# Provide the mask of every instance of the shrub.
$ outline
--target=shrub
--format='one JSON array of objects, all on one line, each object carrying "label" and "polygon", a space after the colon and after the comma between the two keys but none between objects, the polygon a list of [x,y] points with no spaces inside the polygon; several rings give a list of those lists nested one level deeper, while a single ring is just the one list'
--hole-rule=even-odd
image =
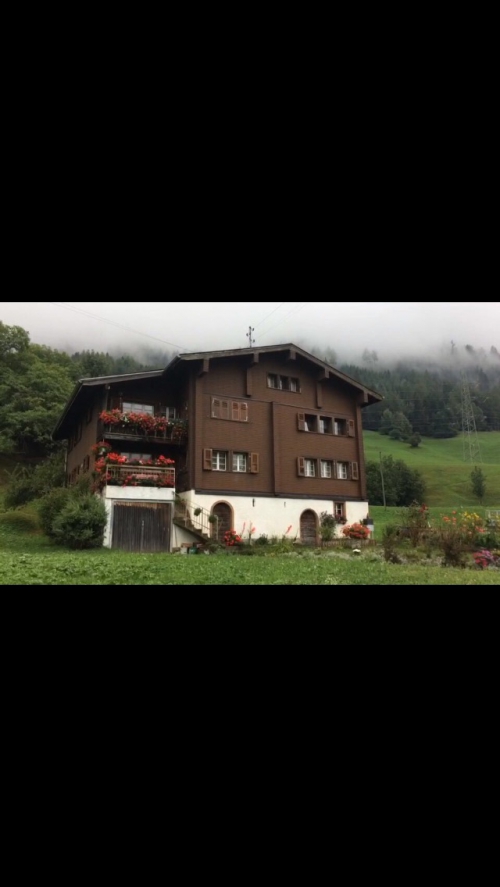
[{"label": "shrub", "polygon": [[71,548],[78,549],[96,548],[102,546],[107,517],[105,506],[102,500],[92,495],[78,497],[71,497],[52,523],[52,535],[57,544],[66,545]]},{"label": "shrub", "polygon": [[53,490],[48,494],[42,498],[38,504],[38,512],[40,524],[44,534],[50,538],[54,538],[52,528],[55,519],[64,508],[72,496],[72,491],[68,488],[59,488]]},{"label": "shrub", "polygon": [[399,516],[402,526],[407,529],[408,536],[413,547],[416,548],[425,530],[429,528],[429,511],[426,505],[421,505],[417,502],[413,502],[410,506],[401,510]]},{"label": "shrub", "polygon": [[54,488],[63,486],[65,481],[64,458],[62,452],[58,451],[40,463],[34,468],[18,467],[12,472],[4,499],[4,504],[7,509],[17,508],[27,504],[34,499],[44,495]]},{"label": "shrub", "polygon": [[359,523],[352,523],[354,524],[344,527],[342,532],[345,537],[350,539],[363,540],[368,539],[370,535],[370,532],[368,528]]},{"label": "shrub", "polygon": [[395,563],[401,563],[401,561],[397,554],[396,549],[398,542],[398,528],[392,524],[387,524],[383,531],[382,538],[382,544],[384,552],[384,557],[386,562]]},{"label": "shrub", "polygon": [[255,545],[262,546],[268,545],[269,544],[269,540],[267,534],[261,534],[255,541]]},{"label": "shrub", "polygon": [[29,503],[36,495],[33,488],[32,474],[24,472],[12,475],[4,496],[4,507],[7,509],[13,509],[21,507]]}]

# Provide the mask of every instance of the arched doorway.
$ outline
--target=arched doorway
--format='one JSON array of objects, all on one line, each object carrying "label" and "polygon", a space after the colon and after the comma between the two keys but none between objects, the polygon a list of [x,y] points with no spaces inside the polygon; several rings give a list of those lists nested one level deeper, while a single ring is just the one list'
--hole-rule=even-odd
[{"label": "arched doorway", "polygon": [[317,527],[318,521],[316,513],[312,510],[305,510],[300,517],[300,534],[301,542],[306,545],[317,545]]},{"label": "arched doorway", "polygon": [[217,541],[222,543],[224,540],[224,536],[227,531],[233,529],[233,509],[227,502],[217,502],[212,508],[211,514],[218,519],[212,525],[212,538]]}]

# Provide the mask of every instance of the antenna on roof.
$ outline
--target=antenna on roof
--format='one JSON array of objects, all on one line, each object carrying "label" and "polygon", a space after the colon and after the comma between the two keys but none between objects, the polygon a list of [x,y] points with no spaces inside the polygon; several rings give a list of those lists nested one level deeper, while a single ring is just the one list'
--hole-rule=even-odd
[{"label": "antenna on roof", "polygon": [[252,339],[252,332],[253,334],[255,328],[250,327],[249,325],[249,331],[250,332],[246,333],[246,336],[249,340],[250,347],[254,347],[252,346],[255,345],[255,339]]}]

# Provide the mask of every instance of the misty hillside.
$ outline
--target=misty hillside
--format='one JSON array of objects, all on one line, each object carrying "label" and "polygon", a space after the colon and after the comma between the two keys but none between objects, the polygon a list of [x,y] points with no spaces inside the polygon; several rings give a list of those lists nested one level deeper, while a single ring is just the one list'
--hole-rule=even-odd
[{"label": "misty hillside", "polygon": [[[359,362],[344,362],[339,364],[334,350],[308,346],[308,350],[384,396],[384,402],[365,409],[363,413],[365,429],[385,434],[395,440],[410,440],[413,435],[449,439],[461,432],[464,383],[466,379],[477,431],[500,431],[500,354],[493,346],[489,352],[468,345],[463,348],[452,346],[449,351],[426,358],[410,357],[406,360],[384,362],[382,354],[365,349]],[[77,379],[88,377],[138,372],[163,368],[176,353],[142,346],[131,353],[109,353],[87,350],[71,353],[32,343],[25,329],[0,323],[0,454],[23,453],[30,456],[43,456],[57,448],[50,435]]]}]

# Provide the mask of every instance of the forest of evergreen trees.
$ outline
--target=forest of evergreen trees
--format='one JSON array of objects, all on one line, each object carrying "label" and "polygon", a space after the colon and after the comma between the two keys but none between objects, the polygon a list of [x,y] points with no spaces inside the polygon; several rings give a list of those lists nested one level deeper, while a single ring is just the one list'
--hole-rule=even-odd
[{"label": "forest of evergreen trees", "polygon": [[[398,363],[391,366],[384,365],[375,352],[364,350],[362,365],[346,364],[338,366],[333,349],[308,349],[384,396],[384,402],[363,410],[364,428],[409,440],[413,434],[438,438],[454,436],[461,432],[463,373],[470,388],[478,431],[500,431],[500,354],[494,346],[489,353],[468,346],[452,351],[447,360]],[[143,350],[141,361],[127,354],[116,355],[88,350],[71,354],[31,342],[28,333],[20,327],[0,323],[0,453],[44,455],[54,449],[51,433],[76,381],[87,377],[137,372],[163,368],[175,354],[164,351]]]}]

